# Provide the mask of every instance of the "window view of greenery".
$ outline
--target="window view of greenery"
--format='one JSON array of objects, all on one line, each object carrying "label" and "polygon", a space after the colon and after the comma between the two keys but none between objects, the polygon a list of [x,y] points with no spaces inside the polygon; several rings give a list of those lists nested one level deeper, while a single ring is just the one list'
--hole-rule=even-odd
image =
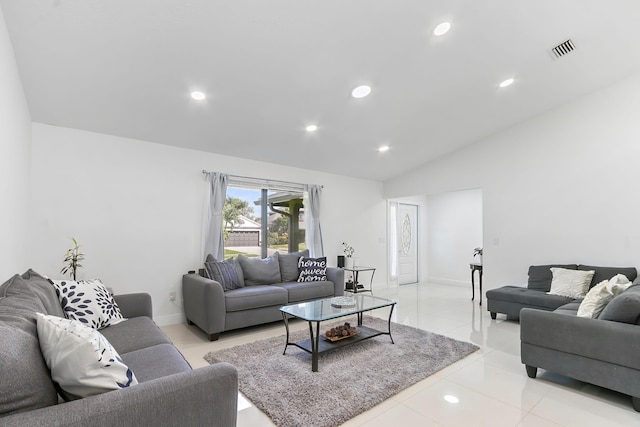
[{"label": "window view of greenery", "polygon": [[[270,255],[277,251],[281,253],[293,252],[305,249],[304,238],[304,212],[301,193],[263,191],[259,189],[249,189],[229,187],[223,211],[225,258],[242,254],[248,256],[255,256]],[[262,211],[262,197],[266,197],[267,212]],[[266,236],[263,236],[262,223],[266,223]]]}]

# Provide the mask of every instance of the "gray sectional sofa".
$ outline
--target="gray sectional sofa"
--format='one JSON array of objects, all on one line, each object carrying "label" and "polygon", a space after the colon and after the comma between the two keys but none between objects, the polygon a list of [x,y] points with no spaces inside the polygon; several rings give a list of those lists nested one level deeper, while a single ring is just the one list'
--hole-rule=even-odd
[{"label": "gray sectional sofa", "polygon": [[221,363],[194,370],[152,319],[151,299],[148,294],[115,295],[115,299],[122,313],[128,320],[100,330],[135,375],[139,383],[125,388],[66,402],[61,399],[40,350],[35,312],[63,317],[63,313],[53,287],[41,276],[31,270],[21,276],[16,275],[0,286],[0,370],[2,390],[0,394],[0,426],[87,426],[91,425],[110,426],[158,426],[201,425],[226,427],[236,425],[238,388],[236,368],[228,364]]},{"label": "gray sectional sofa", "polygon": [[628,288],[608,303],[597,319],[576,316],[580,302],[574,302],[564,305],[553,311],[548,311],[524,308],[520,312],[521,350],[521,361],[525,365],[528,376],[535,379],[538,367],[586,382],[614,390],[631,396],[633,408],[640,413],[640,283]]},{"label": "gray sectional sofa", "polygon": [[622,268],[618,267],[602,267],[572,264],[557,265],[548,265],[530,266],[528,272],[528,282],[527,287],[517,286],[506,286],[492,290],[486,291],[487,309],[491,315],[492,319],[496,319],[498,313],[506,314],[507,318],[517,320],[520,316],[520,311],[524,308],[530,308],[551,311],[577,300],[563,296],[546,294],[551,290],[552,273],[550,267],[557,267],[567,269],[587,271],[591,270],[595,271],[590,287],[594,286],[604,280],[608,280],[617,274],[624,274],[631,282],[637,278],[637,270],[633,267]]},{"label": "gray sectional sofa", "polygon": [[279,307],[292,303],[343,295],[344,291],[344,271],[338,268],[326,267],[327,281],[297,282],[298,272],[298,260],[305,253],[277,254],[270,259],[270,267],[266,266],[268,259],[264,259],[265,265],[260,264],[255,259],[253,263],[242,258],[236,263],[237,275],[241,285],[234,289],[227,289],[219,282],[207,277],[202,269],[199,274],[191,273],[183,276],[182,289],[185,315],[188,323],[196,325],[205,332],[210,340],[217,340],[222,332],[281,320],[283,319]]}]

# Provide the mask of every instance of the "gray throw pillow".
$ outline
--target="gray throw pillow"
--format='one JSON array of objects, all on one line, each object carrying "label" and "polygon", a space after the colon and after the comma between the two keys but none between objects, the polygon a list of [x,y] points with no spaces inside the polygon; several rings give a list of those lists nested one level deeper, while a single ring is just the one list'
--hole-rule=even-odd
[{"label": "gray throw pillow", "polygon": [[251,258],[247,257],[241,254],[237,256],[243,271],[244,277],[245,285],[249,286],[262,285],[268,285],[276,283],[281,283],[281,277],[278,258],[278,252],[264,259],[257,258],[259,257]]},{"label": "gray throw pillow", "polygon": [[630,286],[629,288],[611,300],[601,313],[598,319],[602,320],[606,320],[632,324],[640,324],[640,284]]},{"label": "gray throw pillow", "polygon": [[575,264],[563,265],[557,265],[544,265],[530,266],[528,272],[528,289],[538,290],[546,292],[549,292],[551,288],[552,276],[551,267],[575,270],[579,267]]},{"label": "gray throw pillow", "polygon": [[242,287],[239,282],[236,270],[235,262],[228,260],[221,262],[205,262],[205,268],[210,279],[214,280],[221,284],[225,291],[236,289]]},{"label": "gray throw pillow", "polygon": [[299,274],[298,266],[298,262],[301,257],[309,257],[309,250],[307,249],[305,250],[291,253],[283,254],[278,254],[279,265],[281,277],[282,282],[293,282],[297,281]]},{"label": "gray throw pillow", "polygon": [[[242,268],[237,258],[227,258],[224,262],[229,262],[234,264],[236,269],[237,280],[240,288],[245,286],[245,284]],[[213,255],[209,254],[206,258],[205,263],[210,262],[218,262]],[[210,279],[215,280],[209,274],[205,265],[205,272]]]}]

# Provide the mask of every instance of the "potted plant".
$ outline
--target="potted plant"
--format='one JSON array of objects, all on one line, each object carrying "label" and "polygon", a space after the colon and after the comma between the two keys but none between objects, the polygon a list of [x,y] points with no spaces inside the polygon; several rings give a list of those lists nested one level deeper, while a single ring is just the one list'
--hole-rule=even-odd
[{"label": "potted plant", "polygon": [[479,256],[480,260],[480,264],[482,264],[483,248],[481,247],[477,247],[475,248],[474,249],[473,256]]},{"label": "potted plant", "polygon": [[79,263],[84,260],[84,254],[79,251],[79,246],[75,238],[71,238],[74,244],[74,247],[67,250],[64,261],[67,264],[62,268],[61,273],[65,274],[69,273],[73,280],[76,281],[76,275],[78,267],[79,268],[83,266]]},{"label": "potted plant", "polygon": [[352,246],[345,242],[342,243],[343,247],[343,251],[345,255],[345,268],[353,268],[354,266],[354,260],[353,256],[355,252],[354,248]]}]

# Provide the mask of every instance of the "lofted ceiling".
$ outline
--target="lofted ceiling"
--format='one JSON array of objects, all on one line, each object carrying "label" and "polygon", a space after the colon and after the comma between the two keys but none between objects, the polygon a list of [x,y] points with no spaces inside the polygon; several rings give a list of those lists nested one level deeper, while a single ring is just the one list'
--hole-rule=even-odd
[{"label": "lofted ceiling", "polygon": [[[33,121],[332,173],[383,181],[640,71],[640,1],[632,0],[203,0],[0,0]],[[562,58],[554,59],[549,50],[570,38],[577,49]],[[351,98],[351,90],[362,83],[372,87],[371,95],[360,99]],[[452,29],[440,38],[432,34],[436,24],[449,20]],[[194,101],[189,94],[198,89],[208,97],[203,101]],[[499,82],[513,77],[513,85],[499,89]],[[319,126],[315,133],[304,130],[309,123]],[[391,148],[383,154],[376,150],[384,144]]]}]

